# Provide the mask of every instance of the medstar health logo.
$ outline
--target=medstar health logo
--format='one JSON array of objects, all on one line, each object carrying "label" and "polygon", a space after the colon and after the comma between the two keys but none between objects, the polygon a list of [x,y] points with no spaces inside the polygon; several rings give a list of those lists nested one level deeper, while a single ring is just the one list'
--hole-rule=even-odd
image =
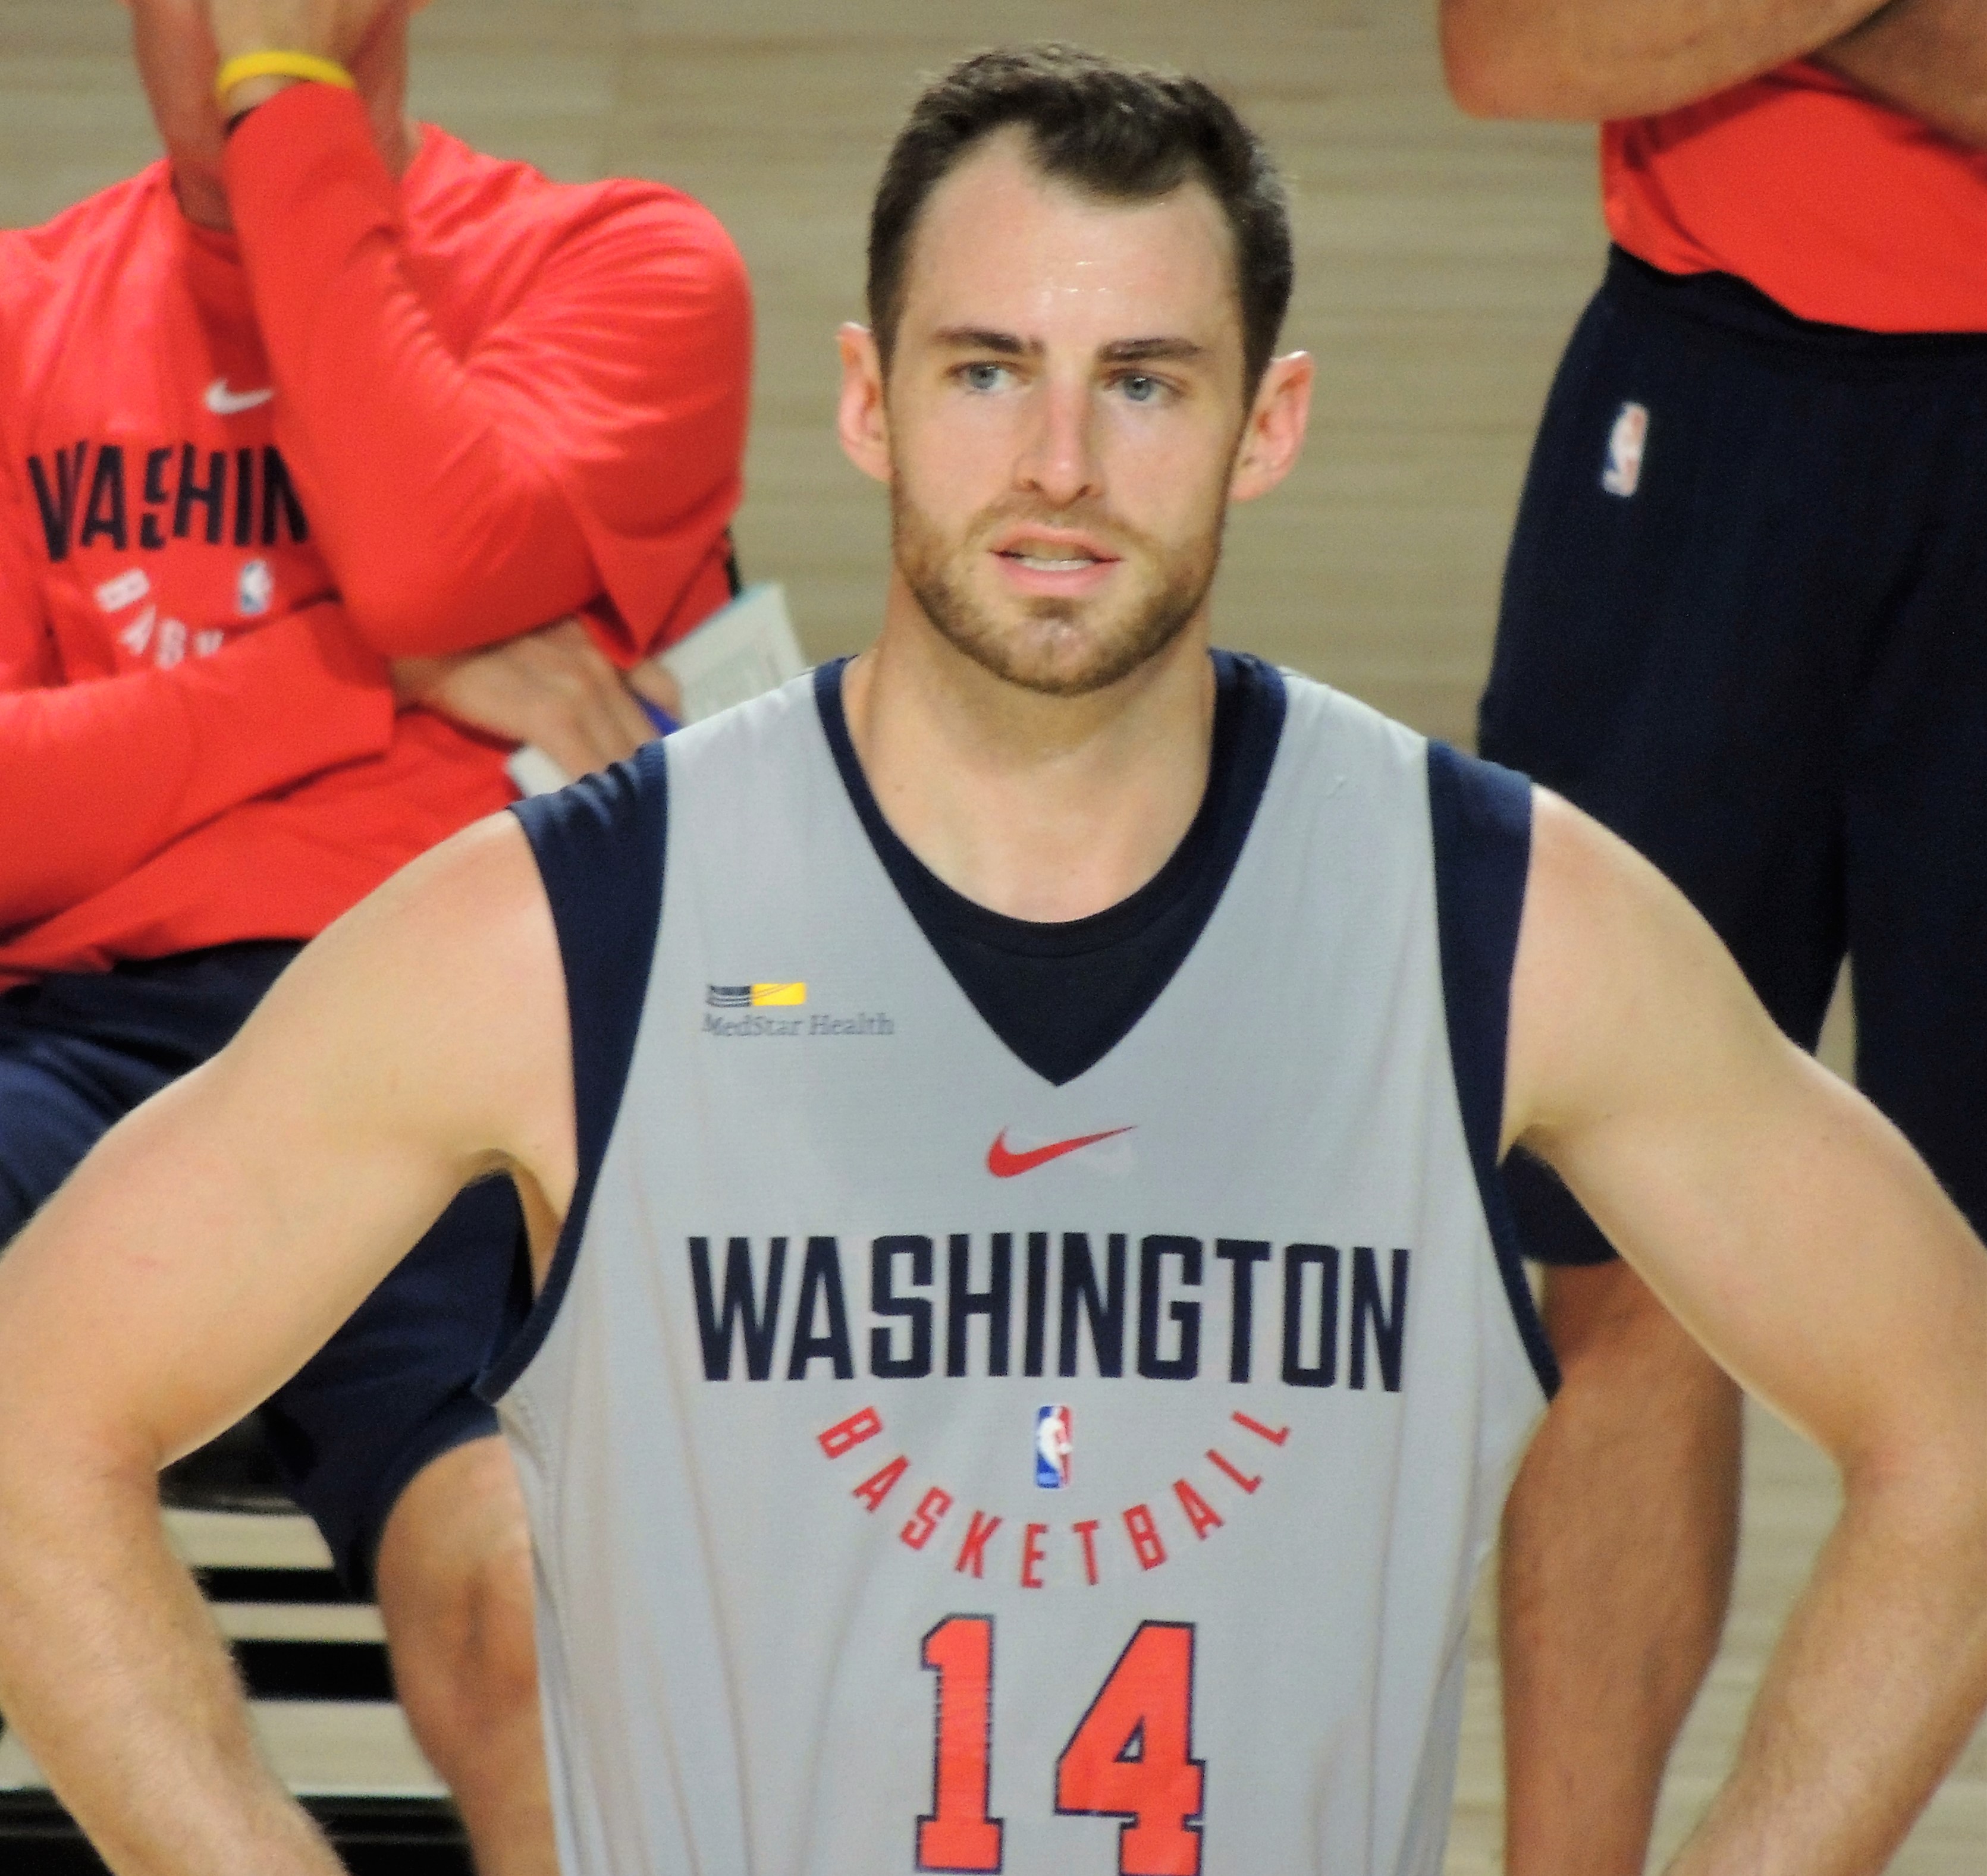
[{"label": "medstar health logo", "polygon": [[808,1002],[808,984],[802,982],[761,982],[737,985],[707,985],[707,1003],[714,1009],[739,1009],[804,1006]]}]

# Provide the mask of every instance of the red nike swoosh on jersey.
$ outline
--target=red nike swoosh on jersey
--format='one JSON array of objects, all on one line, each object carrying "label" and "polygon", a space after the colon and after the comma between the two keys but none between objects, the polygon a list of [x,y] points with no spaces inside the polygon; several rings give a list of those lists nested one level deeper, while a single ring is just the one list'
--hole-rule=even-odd
[{"label": "red nike swoosh on jersey", "polygon": [[1014,1153],[1006,1147],[1004,1127],[989,1150],[986,1162],[988,1171],[997,1178],[1010,1178],[1071,1152],[1135,1130],[1128,1126],[1062,1140],[1022,1153]]}]

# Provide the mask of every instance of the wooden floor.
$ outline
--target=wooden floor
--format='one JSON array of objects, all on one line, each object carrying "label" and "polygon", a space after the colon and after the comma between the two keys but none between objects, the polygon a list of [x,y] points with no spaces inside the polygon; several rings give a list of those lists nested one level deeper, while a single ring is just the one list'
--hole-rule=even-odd
[{"label": "wooden floor", "polygon": [[[1429,23],[1434,0],[983,0],[970,9],[914,0],[444,0],[420,22],[417,106],[476,143],[573,180],[621,172],[666,178],[709,201],[736,234],[757,282],[760,362],[749,496],[739,533],[749,574],[785,581],[809,650],[823,655],[862,644],[874,625],[885,547],[882,498],[842,462],[831,437],[834,325],[858,313],[864,213],[882,150],[919,77],[977,45],[1050,35],[1189,68],[1223,81],[1277,147],[1294,184],[1300,274],[1287,337],[1319,358],[1318,409],[1307,458],[1284,491],[1235,519],[1220,600],[1220,636],[1312,671],[1428,731],[1466,742],[1489,647],[1500,563],[1528,445],[1554,358],[1601,261],[1591,134],[1577,129],[1484,126],[1462,120],[1442,94]],[[0,225],[33,222],[151,156],[152,134],[128,71],[119,9],[81,0],[0,0]],[[1726,1648],[1678,1756],[1662,1812],[1665,1845],[1685,1828],[1725,1763],[1766,1648],[1831,1511],[1827,1470],[1782,1430],[1755,1426],[1739,1605]],[[1485,1876],[1498,1867],[1496,1708],[1489,1624],[1475,1630],[1465,1754],[1449,1876]],[[1987,1866],[1987,1739],[1979,1740],[1896,1867],[1907,1876],[1975,1876]]]}]

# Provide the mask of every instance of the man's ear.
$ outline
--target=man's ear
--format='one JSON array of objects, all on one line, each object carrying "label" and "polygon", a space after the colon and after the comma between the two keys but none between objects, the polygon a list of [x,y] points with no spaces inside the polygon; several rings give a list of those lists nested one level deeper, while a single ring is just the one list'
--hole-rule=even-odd
[{"label": "man's ear", "polygon": [[848,322],[838,328],[838,346],[842,371],[838,413],[838,434],[845,456],[864,473],[886,484],[892,479],[887,415],[884,399],[883,366],[873,332],[859,324]]},{"label": "man's ear", "polygon": [[1284,480],[1300,456],[1306,432],[1315,372],[1310,355],[1300,352],[1271,359],[1253,399],[1230,480],[1230,497],[1232,501],[1249,501],[1269,492]]}]

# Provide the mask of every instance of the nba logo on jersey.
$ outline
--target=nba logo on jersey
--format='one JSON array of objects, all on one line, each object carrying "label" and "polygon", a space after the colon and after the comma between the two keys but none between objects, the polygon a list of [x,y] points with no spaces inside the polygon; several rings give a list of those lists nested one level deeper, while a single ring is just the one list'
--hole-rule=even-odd
[{"label": "nba logo on jersey", "polygon": [[275,584],[272,571],[267,561],[258,558],[248,561],[241,568],[238,581],[238,611],[244,616],[257,616],[268,611],[274,595]]},{"label": "nba logo on jersey", "polygon": [[1035,1478],[1038,1487],[1058,1490],[1068,1486],[1071,1477],[1072,1421],[1071,1410],[1067,1405],[1047,1405],[1038,1409],[1035,1434],[1036,1453]]},{"label": "nba logo on jersey", "polygon": [[1639,484],[1650,416],[1645,406],[1633,401],[1624,402],[1614,422],[1608,440],[1607,459],[1601,478],[1603,490],[1621,498],[1634,496]]}]

